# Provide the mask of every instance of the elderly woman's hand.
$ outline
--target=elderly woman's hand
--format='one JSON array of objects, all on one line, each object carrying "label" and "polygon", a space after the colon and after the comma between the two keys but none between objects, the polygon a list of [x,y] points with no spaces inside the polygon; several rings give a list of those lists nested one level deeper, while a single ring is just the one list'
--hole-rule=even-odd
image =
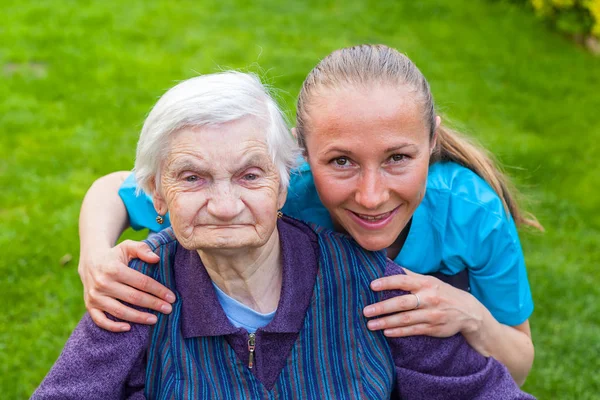
[{"label": "elderly woman's hand", "polygon": [[87,310],[95,323],[102,328],[114,332],[127,331],[131,328],[128,323],[112,321],[103,313],[106,312],[119,319],[142,324],[156,324],[156,316],[148,313],[141,312],[123,304],[117,300],[122,300],[139,307],[152,309],[164,313],[171,313],[171,302],[175,301],[175,296],[171,291],[151,278],[128,267],[129,260],[137,258],[149,263],[155,263],[159,261],[159,257],[151,251],[145,243],[127,240],[107,250],[81,256],[78,270],[84,286],[84,297]]},{"label": "elderly woman's hand", "polygon": [[469,293],[454,287],[434,277],[417,274],[406,270],[407,275],[396,275],[378,279],[371,283],[371,288],[376,291],[391,290],[411,291],[411,294],[395,297],[366,307],[363,311],[365,316],[370,318],[385,315],[381,318],[371,320],[367,323],[370,330],[384,330],[384,334],[389,337],[400,337],[416,335],[423,335],[439,337],[448,337],[460,332],[464,334],[479,331],[483,318],[482,305]]}]

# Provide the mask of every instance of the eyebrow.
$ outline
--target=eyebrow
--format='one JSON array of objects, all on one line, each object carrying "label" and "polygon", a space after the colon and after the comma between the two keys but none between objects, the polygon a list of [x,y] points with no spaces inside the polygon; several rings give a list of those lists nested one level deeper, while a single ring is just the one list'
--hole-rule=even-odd
[{"label": "eyebrow", "polygon": [[178,160],[174,162],[169,166],[168,170],[180,172],[189,170],[196,171],[205,169],[203,164],[206,164],[203,162],[195,161],[188,158],[182,160]]},{"label": "eyebrow", "polygon": [[264,169],[271,163],[270,157],[266,155],[262,154],[255,153],[250,155],[245,158],[242,155],[241,162],[237,165],[239,165],[237,169],[244,169],[255,165]]},{"label": "eyebrow", "polygon": [[387,153],[396,151],[401,150],[407,148],[416,148],[417,146],[417,145],[410,143],[405,143],[403,144],[386,148],[385,152]]},{"label": "eyebrow", "polygon": [[[410,143],[406,143],[398,145],[389,147],[385,149],[384,153],[389,153],[407,148],[414,148],[418,147],[414,144]],[[346,148],[342,147],[335,146],[327,150],[323,155],[327,155],[334,152],[347,154],[351,156],[353,155],[353,152]]]},{"label": "eyebrow", "polygon": [[[172,172],[179,173],[186,171],[190,171],[206,173],[210,170],[210,166],[202,159],[191,159],[186,157],[185,159],[175,161],[169,166],[168,170]],[[240,162],[235,164],[233,170],[242,170],[252,166],[257,166],[261,168],[266,169],[270,162],[270,158],[266,155],[254,153],[249,155],[241,155]]]}]

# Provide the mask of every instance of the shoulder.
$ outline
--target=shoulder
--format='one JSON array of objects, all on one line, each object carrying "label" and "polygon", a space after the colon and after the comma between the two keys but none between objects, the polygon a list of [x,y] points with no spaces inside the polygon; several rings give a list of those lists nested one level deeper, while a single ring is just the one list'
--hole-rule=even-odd
[{"label": "shoulder", "polygon": [[32,399],[78,399],[82,398],[93,399],[107,399],[120,398],[126,390],[131,389],[135,386],[142,389],[145,372],[144,357],[149,341],[150,326],[133,323],[130,331],[117,333],[106,331],[95,325],[90,316],[86,313],[71,335],[58,359],[43,381],[32,396]]},{"label": "shoulder", "polygon": [[426,193],[418,211],[421,220],[426,222],[443,244],[449,234],[453,237],[464,238],[470,237],[475,234],[479,236],[484,232],[489,232],[502,230],[514,239],[517,230],[511,229],[512,217],[506,213],[502,200],[485,180],[467,168],[451,162],[433,164],[429,171]]},{"label": "shoulder", "polygon": [[169,270],[174,262],[174,257],[176,253],[178,243],[173,231],[170,227],[159,232],[150,234],[143,242],[147,244],[153,252],[159,256],[160,260],[158,264],[150,264],[138,259],[134,259],[129,262],[129,267],[136,270],[157,280],[161,270],[162,271]]},{"label": "shoulder", "polygon": [[516,247],[520,246],[516,227],[512,218],[505,210],[503,202],[487,182],[469,169],[452,162],[437,163],[432,166],[429,174],[426,194],[422,204],[436,237],[444,245],[443,253],[448,262],[449,257],[454,254],[460,255],[461,264],[470,258],[479,259],[475,264],[486,264],[495,248],[507,246]]},{"label": "shoulder", "polygon": [[293,169],[290,173],[290,181],[288,189],[288,199],[294,200],[295,199],[302,199],[312,192],[314,189],[314,182],[311,169],[309,165],[306,161],[302,161],[297,168]]},{"label": "shoulder", "polygon": [[426,197],[444,197],[448,206],[447,210],[450,214],[470,209],[478,210],[500,218],[506,218],[506,213],[502,201],[498,195],[485,180],[471,170],[458,164],[451,162],[441,162],[431,165],[428,177]]},{"label": "shoulder", "polygon": [[143,241],[148,244],[152,251],[156,252],[162,248],[166,247],[175,246],[177,242],[177,240],[171,227],[169,227],[159,232],[153,233],[149,235],[147,239]]},{"label": "shoulder", "polygon": [[170,225],[168,214],[163,217],[165,222],[161,225],[156,220],[157,213],[154,207],[152,199],[148,194],[139,191],[134,173],[131,173],[123,182],[118,190],[118,194],[126,208],[131,226],[134,230],[147,229],[153,232],[157,232]]}]

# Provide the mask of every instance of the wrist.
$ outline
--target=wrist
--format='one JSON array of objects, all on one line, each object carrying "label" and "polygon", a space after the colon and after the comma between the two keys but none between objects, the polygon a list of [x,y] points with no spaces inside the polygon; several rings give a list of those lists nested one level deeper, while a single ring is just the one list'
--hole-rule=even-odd
[{"label": "wrist", "polygon": [[489,343],[491,336],[489,335],[491,323],[496,322],[487,309],[472,296],[468,295],[473,297],[474,303],[469,312],[469,318],[465,320],[461,332],[469,344],[477,350],[481,354],[487,357],[490,356]]},{"label": "wrist", "polygon": [[87,263],[92,262],[102,256],[106,254],[113,246],[107,241],[96,241],[92,244],[85,244],[82,242],[80,246],[80,263],[83,262]]}]

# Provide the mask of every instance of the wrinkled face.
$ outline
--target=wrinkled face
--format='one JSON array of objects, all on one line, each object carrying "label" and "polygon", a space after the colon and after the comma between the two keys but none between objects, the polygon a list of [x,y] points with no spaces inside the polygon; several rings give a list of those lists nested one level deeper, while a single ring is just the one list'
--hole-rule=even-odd
[{"label": "wrinkled face", "polygon": [[276,228],[277,210],[283,206],[286,192],[280,189],[280,182],[277,170],[271,159],[266,142],[264,124],[251,116],[217,126],[184,129],[174,134],[169,146],[169,153],[161,168],[160,185],[154,195],[155,207],[159,213],[170,212],[170,218],[176,238],[185,248],[206,251],[258,248],[266,244]]},{"label": "wrinkled face", "polygon": [[434,141],[429,139],[429,130],[419,105],[414,101],[412,92],[381,86],[368,89],[355,89],[329,90],[316,98],[309,110],[309,125],[306,134],[306,147],[308,160],[320,198],[337,226],[347,232],[364,248],[370,250],[380,250],[392,246],[410,219],[425,194],[430,154]]}]

